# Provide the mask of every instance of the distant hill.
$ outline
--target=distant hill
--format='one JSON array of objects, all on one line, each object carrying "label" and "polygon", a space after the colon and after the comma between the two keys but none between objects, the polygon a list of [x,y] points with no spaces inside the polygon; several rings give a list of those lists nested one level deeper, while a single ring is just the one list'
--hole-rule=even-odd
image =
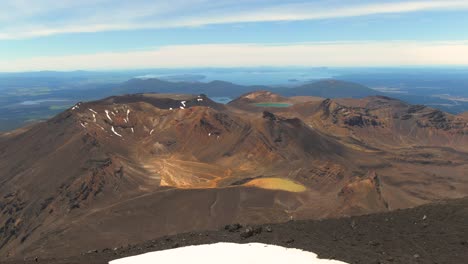
[{"label": "distant hill", "polygon": [[464,112],[464,113],[459,114],[459,116],[464,118],[468,118],[468,112]]},{"label": "distant hill", "polygon": [[207,83],[199,82],[171,82],[153,78],[155,79],[132,79],[122,84],[115,89],[117,94],[128,93],[146,93],[150,92],[165,93],[174,93],[197,94],[206,94],[213,97],[219,96],[236,97],[249,91],[260,89],[265,89],[265,87],[259,86],[244,86],[222,81],[212,81]]},{"label": "distant hill", "polygon": [[363,85],[351,82],[329,79],[331,80],[322,80],[312,83],[293,88],[285,88],[275,91],[285,96],[317,96],[327,98],[340,98],[338,97],[360,98],[368,96],[372,96],[382,94],[378,92]]}]

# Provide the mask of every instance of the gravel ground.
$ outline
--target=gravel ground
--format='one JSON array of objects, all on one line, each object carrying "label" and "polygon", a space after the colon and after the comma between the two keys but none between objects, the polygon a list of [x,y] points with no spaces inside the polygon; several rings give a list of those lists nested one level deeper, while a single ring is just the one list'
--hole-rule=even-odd
[{"label": "gravel ground", "polygon": [[[231,225],[218,231],[195,232],[160,238],[138,244],[112,249],[97,249],[75,257],[51,259],[40,259],[34,260],[2,262],[10,264],[31,263],[72,264],[89,264],[106,263],[110,260],[143,253],[153,251],[192,245],[220,242],[228,242],[243,243],[258,242],[302,249],[313,252],[324,258],[332,258],[351,263],[397,263],[408,264],[415,263],[448,264],[455,263],[460,264],[468,262],[468,198],[456,200],[444,201],[411,209],[401,210],[387,213],[345,218],[316,221],[293,221],[282,224],[278,224],[254,226]],[[233,258],[237,252],[232,252]]]}]

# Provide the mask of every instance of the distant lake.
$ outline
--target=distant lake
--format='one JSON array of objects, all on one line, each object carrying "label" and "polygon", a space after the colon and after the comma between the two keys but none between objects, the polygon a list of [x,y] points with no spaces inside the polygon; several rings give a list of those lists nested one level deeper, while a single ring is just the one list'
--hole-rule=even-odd
[{"label": "distant lake", "polygon": [[44,103],[59,102],[67,102],[70,100],[64,99],[43,99],[39,100],[27,100],[20,103],[18,104],[23,105],[27,105],[25,106],[32,105],[36,105]]},{"label": "distant lake", "polygon": [[325,68],[244,68],[235,68],[221,69],[204,69],[182,70],[154,70],[154,73],[136,76],[135,78],[145,79],[152,78],[157,78],[169,81],[204,82],[219,80],[230,82],[243,85],[260,85],[283,86],[294,86],[320,79],[324,79],[331,78],[337,74],[336,70]]},{"label": "distant lake", "polygon": [[268,102],[266,103],[257,103],[254,105],[261,107],[270,107],[281,108],[285,108],[290,106],[293,104],[285,103],[272,103]]},{"label": "distant lake", "polygon": [[320,79],[332,78],[335,74],[331,71],[326,69],[308,69],[310,70],[299,69],[269,70],[246,70],[238,69],[240,70],[224,71],[208,71],[201,73],[207,77],[202,81],[207,82],[215,80],[221,80],[243,85],[260,85],[283,86],[294,86]]}]

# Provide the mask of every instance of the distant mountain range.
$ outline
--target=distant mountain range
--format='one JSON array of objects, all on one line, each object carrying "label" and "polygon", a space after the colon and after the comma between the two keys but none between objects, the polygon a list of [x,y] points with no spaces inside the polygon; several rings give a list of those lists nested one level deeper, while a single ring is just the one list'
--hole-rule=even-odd
[{"label": "distant mountain range", "polygon": [[116,94],[127,93],[145,93],[149,92],[164,93],[180,93],[203,94],[213,97],[222,96],[233,97],[237,97],[245,93],[256,90],[268,90],[286,96],[317,96],[327,98],[336,98],[341,97],[358,98],[380,94],[384,94],[359,84],[337,80],[322,80],[295,87],[286,88],[262,86],[244,86],[222,81],[214,81],[206,83],[198,82],[171,82],[158,79],[132,79],[120,85],[114,90]]},{"label": "distant mountain range", "polygon": [[139,93],[167,93],[204,94],[210,97],[220,97],[226,102],[251,91],[269,90],[283,96],[316,96],[326,98],[361,98],[369,96],[381,95],[396,98],[412,104],[420,104],[437,108],[445,112],[457,114],[468,110],[468,102],[461,100],[454,101],[442,96],[427,94],[419,95],[378,91],[357,83],[332,79],[327,79],[290,87],[280,86],[271,87],[259,85],[248,86],[222,81],[198,82],[177,82],[151,78],[147,79],[137,78],[128,80],[130,73],[109,75],[102,73],[75,72],[71,73],[39,72],[41,73],[32,73],[0,75],[0,131],[8,131],[39,120],[45,120],[65,109],[74,103],[81,101],[89,101],[110,96]]},{"label": "distant mountain range", "polygon": [[174,93],[197,94],[206,94],[212,97],[223,96],[229,97],[233,96],[237,96],[248,91],[265,88],[261,86],[244,86],[222,81],[212,81],[207,83],[199,82],[174,82],[166,81],[154,78],[149,79],[132,79],[119,85],[113,90],[114,94],[137,93]]}]

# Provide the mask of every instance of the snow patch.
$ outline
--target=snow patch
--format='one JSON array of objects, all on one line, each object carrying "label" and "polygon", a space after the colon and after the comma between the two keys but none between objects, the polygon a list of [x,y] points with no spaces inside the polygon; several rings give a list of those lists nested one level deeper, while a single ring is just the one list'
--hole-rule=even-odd
[{"label": "snow patch", "polygon": [[180,106],[180,109],[186,109],[184,107]]},{"label": "snow patch", "polygon": [[152,129],[149,134],[150,134],[151,136],[154,131],[154,129]]},{"label": "snow patch", "polygon": [[106,115],[109,120],[112,121],[113,121],[109,114],[109,111],[107,110],[105,110]]},{"label": "snow patch", "polygon": [[181,105],[182,103],[183,107],[186,107],[186,103],[185,105],[186,101],[181,101]]},{"label": "snow patch", "polygon": [[169,107],[169,110],[173,110],[172,106],[170,109]]},{"label": "snow patch", "polygon": [[198,98],[197,101],[200,102],[204,100],[202,98]]},{"label": "snow patch", "polygon": [[127,109],[125,122],[128,123],[129,121],[129,119],[130,109]]},{"label": "snow patch", "polygon": [[86,125],[84,123],[80,122],[80,125],[84,128],[86,128]]},{"label": "snow patch", "polygon": [[88,108],[88,110],[95,114],[99,114],[97,112],[90,108]]},{"label": "snow patch", "polygon": [[184,263],[199,264],[237,264],[241,263],[248,264],[258,263],[279,264],[291,263],[298,264],[347,264],[344,262],[327,259],[319,259],[317,254],[297,249],[283,247],[258,243],[241,244],[229,243],[218,243],[213,244],[183,247],[174,249],[153,252],[140,255],[114,260],[108,264],[151,264],[155,263],[174,264]]},{"label": "snow patch", "polygon": [[93,113],[92,116],[93,114],[93,122],[96,122],[98,120],[96,118],[96,114]]},{"label": "snow patch", "polygon": [[134,128],[132,126],[131,130],[133,134],[134,132]]},{"label": "snow patch", "polygon": [[116,132],[113,126],[112,125],[111,130],[115,135],[116,135],[120,137],[122,137],[122,135]]}]

